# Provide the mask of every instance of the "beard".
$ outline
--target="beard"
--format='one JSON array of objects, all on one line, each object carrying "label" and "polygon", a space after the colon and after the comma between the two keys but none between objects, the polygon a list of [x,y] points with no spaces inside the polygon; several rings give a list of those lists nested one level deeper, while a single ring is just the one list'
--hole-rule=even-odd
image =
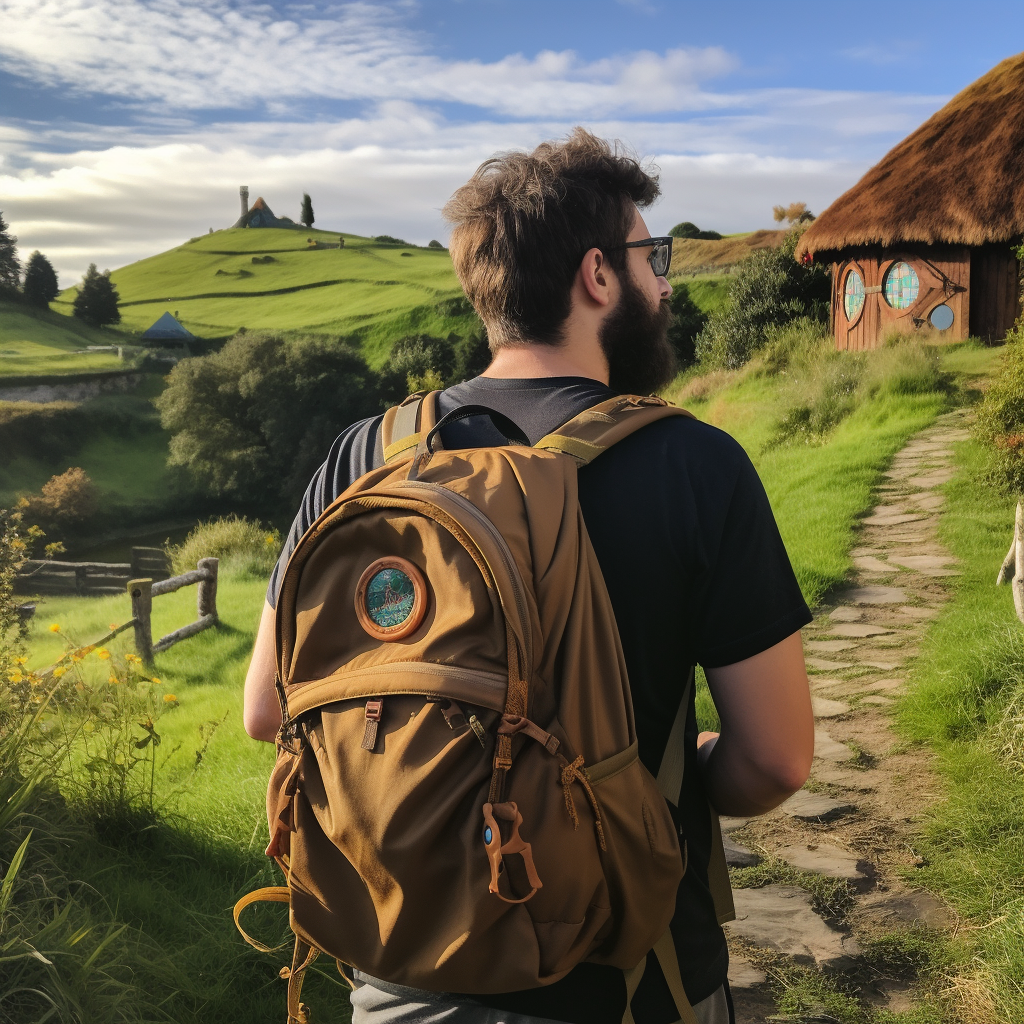
[{"label": "beard", "polygon": [[620,393],[644,395],[653,394],[672,380],[676,371],[676,355],[666,336],[673,316],[668,300],[662,300],[654,308],[627,268],[621,276],[622,290],[618,304],[603,321],[599,334],[599,341],[609,365],[609,386]]}]

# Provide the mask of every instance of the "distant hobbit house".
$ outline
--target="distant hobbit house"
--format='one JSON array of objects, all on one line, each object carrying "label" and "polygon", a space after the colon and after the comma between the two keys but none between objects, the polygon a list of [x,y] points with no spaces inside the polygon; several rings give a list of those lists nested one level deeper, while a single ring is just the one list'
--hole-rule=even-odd
[{"label": "distant hobbit house", "polygon": [[1020,313],[1017,247],[1024,235],[1024,54],[1006,60],[959,94],[883,158],[863,178],[822,213],[800,239],[796,258],[833,264],[832,319],[837,349],[861,350],[879,347],[891,333],[925,333],[941,341],[959,341],[973,335],[989,341],[1001,341]]}]

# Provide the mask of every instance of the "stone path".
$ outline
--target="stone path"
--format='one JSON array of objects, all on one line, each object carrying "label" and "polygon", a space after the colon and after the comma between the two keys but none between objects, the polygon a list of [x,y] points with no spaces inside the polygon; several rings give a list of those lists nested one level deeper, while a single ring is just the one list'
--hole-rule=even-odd
[{"label": "stone path", "polygon": [[[914,849],[915,827],[922,811],[939,795],[927,752],[898,744],[887,711],[904,687],[904,674],[931,619],[947,598],[946,581],[959,573],[955,561],[937,540],[937,524],[944,497],[937,489],[953,477],[951,442],[967,439],[963,409],[943,416],[898,453],[876,492],[877,505],[862,522],[850,585],[819,610],[804,636],[816,721],[815,758],[808,786],[770,814],[756,819],[722,819],[734,868],[760,864],[759,871],[774,871],[781,883],[736,891],[738,920],[727,926],[733,962],[730,972],[739,1024],[761,1024],[776,1013],[768,982],[783,961],[848,975],[868,1003],[898,1011],[909,1006],[905,980],[863,967],[858,958],[863,939],[910,924],[939,929],[950,924],[944,906],[903,879],[901,870],[924,863]],[[818,912],[808,891],[791,883],[794,871],[848,883],[849,909],[836,918]]]}]

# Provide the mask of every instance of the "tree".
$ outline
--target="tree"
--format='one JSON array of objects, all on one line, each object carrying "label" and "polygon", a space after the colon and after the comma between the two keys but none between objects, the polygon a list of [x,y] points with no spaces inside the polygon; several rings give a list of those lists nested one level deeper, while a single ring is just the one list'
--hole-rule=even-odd
[{"label": "tree", "polygon": [[786,221],[790,226],[808,223],[815,219],[815,215],[809,211],[805,202],[795,202],[786,207],[779,205],[773,207],[773,216],[775,221],[779,223]]},{"label": "tree", "polygon": [[697,239],[720,240],[723,236],[716,231],[710,230],[701,230],[693,222],[681,222],[669,230],[668,234],[673,237],[684,239]]},{"label": "tree", "polygon": [[25,274],[23,288],[23,294],[30,304],[42,308],[47,308],[50,302],[54,300],[59,293],[58,279],[53,267],[47,258],[37,250],[30,257]]},{"label": "tree", "polygon": [[17,237],[10,234],[8,227],[0,211],[0,290],[17,291],[20,280],[21,266],[16,247]]},{"label": "tree", "polygon": [[251,503],[255,511],[274,513],[292,508],[338,434],[352,422],[380,411],[377,377],[354,346],[345,339],[311,336],[292,338],[270,333],[251,331],[232,337],[219,352],[181,360],[170,372],[167,388],[157,400],[163,426],[172,433],[169,463],[185,467],[213,494],[230,496]]},{"label": "tree", "polygon": [[95,326],[121,322],[121,316],[118,309],[119,295],[110,278],[109,270],[99,274],[95,264],[90,264],[73,304],[74,315]]},{"label": "tree", "polygon": [[311,199],[308,193],[303,193],[300,217],[301,223],[307,228],[311,228],[315,220],[312,206]]},{"label": "tree", "polygon": [[439,240],[433,239],[428,242],[428,248],[440,249],[444,249],[443,245]]}]

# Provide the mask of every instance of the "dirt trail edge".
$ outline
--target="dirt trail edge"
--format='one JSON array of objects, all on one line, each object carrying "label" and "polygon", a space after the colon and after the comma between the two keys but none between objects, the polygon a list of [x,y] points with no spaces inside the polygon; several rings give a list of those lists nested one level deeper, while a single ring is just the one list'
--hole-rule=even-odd
[{"label": "dirt trail edge", "polygon": [[948,598],[944,579],[959,574],[954,560],[938,541],[937,526],[943,495],[936,490],[953,476],[951,442],[966,439],[964,409],[944,415],[900,450],[876,491],[878,505],[862,522],[850,585],[817,610],[815,621],[804,633],[816,722],[815,759],[807,786],[770,815],[754,819],[723,819],[730,865],[739,869],[733,883],[761,886],[735,889],[737,921],[727,926],[732,956],[730,973],[739,1024],[760,1024],[776,1013],[772,990],[802,966],[837,976],[865,1003],[899,1012],[913,1005],[913,980],[862,954],[868,939],[909,927],[944,929],[952,925],[946,909],[932,896],[914,888],[903,870],[921,863],[914,847],[919,816],[940,794],[928,751],[900,743],[890,724],[889,707],[904,688],[905,672],[929,623]]}]

